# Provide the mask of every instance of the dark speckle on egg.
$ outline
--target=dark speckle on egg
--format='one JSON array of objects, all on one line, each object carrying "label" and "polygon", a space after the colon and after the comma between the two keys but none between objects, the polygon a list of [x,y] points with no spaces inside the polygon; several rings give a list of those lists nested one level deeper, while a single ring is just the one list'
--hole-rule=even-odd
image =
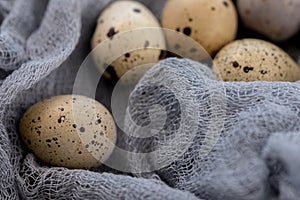
[{"label": "dark speckle on egg", "polygon": [[144,44],[144,48],[147,48],[150,44],[148,40],[146,40]]},{"label": "dark speckle on egg", "polygon": [[236,68],[240,66],[238,62],[237,61],[233,61],[232,64],[233,67]]},{"label": "dark speckle on egg", "polygon": [[140,13],[142,11],[138,8],[134,8],[133,11],[137,13]]},{"label": "dark speckle on egg", "polygon": [[252,71],[254,68],[253,67],[245,66],[243,69],[244,72],[247,73],[250,71]]},{"label": "dark speckle on egg", "polygon": [[85,132],[85,128],[84,127],[80,127],[79,131],[80,129],[80,132]]},{"label": "dark speckle on egg", "polygon": [[190,53],[194,53],[197,52],[197,48],[194,48],[194,47],[190,49]]},{"label": "dark speckle on egg", "polygon": [[189,27],[185,27],[183,31],[184,34],[188,36],[192,35],[191,34],[191,28]]},{"label": "dark speckle on egg", "polygon": [[95,124],[97,125],[101,123],[101,119],[96,120],[96,123]]},{"label": "dark speckle on egg", "polygon": [[263,70],[262,70],[259,72],[263,75],[267,74],[267,71]]},{"label": "dark speckle on egg", "polygon": [[112,40],[114,35],[118,33],[117,30],[116,32],[114,27],[111,27],[109,30],[108,34],[107,32],[107,37]]},{"label": "dark speckle on egg", "polygon": [[58,123],[61,123],[65,121],[65,116],[61,116],[58,120]]},{"label": "dark speckle on egg", "polygon": [[174,47],[176,50],[180,49],[182,47],[180,45],[176,43]]},{"label": "dark speckle on egg", "polygon": [[224,1],[223,0],[223,5],[226,7],[228,7],[228,2]]}]

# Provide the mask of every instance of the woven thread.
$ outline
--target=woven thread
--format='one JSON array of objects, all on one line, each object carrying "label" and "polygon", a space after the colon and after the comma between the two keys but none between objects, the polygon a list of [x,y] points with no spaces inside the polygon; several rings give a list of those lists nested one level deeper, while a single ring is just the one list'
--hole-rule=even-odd
[{"label": "woven thread", "polygon": [[[134,121],[128,120],[127,131],[137,131],[135,122],[141,124],[147,119],[145,110],[155,102],[167,107],[168,118],[164,127],[166,136],[158,134],[147,140],[139,140],[128,137],[123,140],[119,139],[118,145],[128,147],[133,151],[145,152],[158,149],[172,138],[180,119],[180,107],[176,107],[176,95],[154,87],[148,87],[149,83],[168,84],[180,75],[187,80],[181,83],[183,89],[189,88],[191,95],[186,95],[185,101],[194,102],[187,108],[193,108],[200,115],[193,119],[198,125],[197,134],[187,150],[170,165],[151,173],[126,174],[103,166],[93,171],[83,170],[72,170],[48,166],[38,161],[32,153],[26,151],[21,143],[18,133],[18,121],[27,108],[42,99],[56,95],[71,93],[76,74],[81,64],[90,51],[89,43],[96,25],[96,20],[100,12],[112,0],[11,0],[0,2],[0,106],[0,199],[155,199],[204,199],[208,200],[229,199],[249,200],[267,199],[292,200],[298,197],[300,181],[297,172],[300,163],[297,155],[299,143],[299,83],[268,83],[264,82],[244,83],[224,83],[216,81],[207,66],[188,60],[168,59],[149,70],[131,95],[128,111]],[[219,138],[209,153],[203,156],[202,151],[215,138],[209,137],[208,131],[219,129],[220,124],[213,123],[212,119],[218,119],[223,123]],[[141,0],[159,17],[165,0]],[[107,89],[96,99],[108,105],[107,95],[112,87],[102,80]],[[166,156],[163,151],[159,159],[149,158],[147,165],[154,165]],[[139,160],[131,156],[131,165],[135,168],[140,166]],[[143,92],[154,93],[146,97],[142,96]],[[182,137],[188,137],[188,133],[183,131]],[[202,140],[208,138],[207,143]]]}]

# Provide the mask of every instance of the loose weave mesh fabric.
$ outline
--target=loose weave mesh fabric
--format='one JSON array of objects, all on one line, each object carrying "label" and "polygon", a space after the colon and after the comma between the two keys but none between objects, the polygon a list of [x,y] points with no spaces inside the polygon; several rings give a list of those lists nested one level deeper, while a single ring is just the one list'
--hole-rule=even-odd
[{"label": "loose weave mesh fabric", "polygon": [[[155,172],[161,179],[166,181],[170,186],[191,192],[204,199],[243,199],[247,200],[270,199],[299,199],[299,161],[298,154],[300,149],[299,144],[300,83],[274,82],[253,82],[249,83],[241,82],[232,83],[228,82],[224,83],[212,79],[209,68],[193,61],[176,59],[172,58],[163,61],[158,65],[149,70],[131,94],[128,112],[133,120],[127,120],[127,132],[137,131],[137,124],[150,124],[148,113],[149,109],[155,104],[164,105],[168,116],[163,130],[149,140],[131,139],[126,142],[137,152],[147,152],[147,148],[151,147],[151,151],[158,150],[169,142],[176,133],[179,122],[186,123],[181,117],[183,109],[179,109],[176,102],[180,92],[188,90],[191,94],[184,99],[187,106],[198,110],[201,114],[196,117],[198,128],[187,151],[172,164]],[[214,146],[206,146],[211,143],[205,143],[204,138],[208,136],[209,130],[219,126],[223,122],[223,128]],[[191,135],[190,130],[180,132],[181,140],[177,140],[177,146],[183,146],[185,139]],[[149,162],[142,165],[155,165],[160,161],[155,157],[149,157]],[[177,81],[178,77],[184,77],[185,81],[181,81],[181,88],[177,89],[178,85],[171,84]],[[140,160],[131,157],[133,167],[140,166]],[[222,99],[218,104],[212,104],[212,99]],[[201,150],[208,147],[212,149],[205,154]],[[168,89],[159,86],[169,86]],[[150,125],[149,129],[155,129]]]},{"label": "loose weave mesh fabric", "polygon": [[[0,1],[0,17],[1,21],[0,42],[0,175],[0,199],[201,199],[211,200],[226,199],[283,199],[299,199],[300,178],[298,172],[300,162],[297,156],[299,151],[299,83],[268,83],[264,82],[246,83],[224,83],[215,81],[209,69],[201,64],[187,60],[168,59],[150,70],[131,95],[129,108],[133,121],[127,119],[127,130],[137,132],[136,124],[141,124],[150,119],[145,114],[148,108],[157,103],[167,108],[167,119],[164,129],[164,135],[155,135],[149,140],[138,140],[130,137],[123,141],[134,151],[160,150],[176,132],[180,123],[184,121],[183,126],[188,128],[188,122],[183,120],[182,116],[189,117],[189,113],[181,113],[182,105],[176,103],[176,95],[164,88],[152,87],[157,84],[176,82],[179,75],[185,79],[176,89],[179,93],[184,88],[192,94],[183,96],[183,101],[193,103],[187,106],[187,110],[192,108],[197,115],[191,122],[198,124],[197,133],[192,139],[187,150],[170,165],[151,173],[140,173],[135,177],[105,168],[92,171],[67,169],[47,166],[37,160],[33,154],[29,153],[23,148],[18,135],[18,121],[27,108],[40,100],[54,95],[71,93],[75,77],[81,63],[90,51],[89,42],[94,30],[99,13],[111,0],[87,0],[83,1],[73,0],[12,0],[10,1]],[[145,5],[149,6],[159,17],[164,0],[144,0]],[[212,149],[210,143],[202,138],[210,138],[207,133],[217,129],[221,131],[218,139]],[[157,159],[150,156],[148,163],[141,163],[147,166],[154,165],[166,156],[162,153]],[[136,168],[142,164],[134,157],[130,157],[132,167]],[[187,138],[189,133],[183,130],[179,135],[183,138]],[[100,95],[99,100],[105,101],[105,95]],[[210,149],[207,154],[203,154],[202,149]],[[146,97],[142,96],[143,92],[150,94]],[[181,147],[181,141],[178,141],[177,146]]]}]

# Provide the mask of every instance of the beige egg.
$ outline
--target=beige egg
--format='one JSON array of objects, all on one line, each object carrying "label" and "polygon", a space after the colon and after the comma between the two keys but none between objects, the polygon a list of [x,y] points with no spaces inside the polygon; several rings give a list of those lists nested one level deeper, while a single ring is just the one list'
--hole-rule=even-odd
[{"label": "beige egg", "polygon": [[[204,47],[208,53],[212,55],[222,47],[234,39],[236,35],[238,26],[237,15],[235,8],[231,0],[168,0],[163,10],[162,17],[162,27],[174,30],[184,33],[184,34],[191,37]],[[176,39],[173,44],[176,45]]]},{"label": "beige egg", "polygon": [[[151,28],[160,28],[160,24],[153,14],[141,3],[134,1],[116,1],[107,7],[99,16],[97,27],[92,39],[91,44],[93,51],[95,63],[101,71],[104,71],[105,64],[110,64],[110,65],[104,75],[107,79],[118,79],[130,70],[134,71],[122,81],[129,83],[134,82],[142,76],[146,72],[142,70],[133,69],[137,66],[150,63],[156,64],[159,60],[161,55],[161,49],[165,49],[165,41],[163,31],[159,29],[152,30]],[[144,31],[135,32],[133,31],[143,29]],[[131,52],[127,52],[129,48]],[[107,63],[111,61],[113,63]]]},{"label": "beige egg", "polygon": [[112,152],[116,141],[116,128],[112,117],[108,110],[101,104],[93,99],[87,97],[76,95],[63,95],[50,98],[37,103],[28,109],[20,120],[19,129],[21,137],[28,148],[40,159],[46,163],[56,166],[72,168],[90,168],[100,166],[104,161],[108,159]]},{"label": "beige egg", "polygon": [[290,82],[296,81],[300,79],[300,71],[298,66],[294,60],[286,53],[281,49],[275,45],[271,43],[262,40],[254,39],[244,39],[240,40],[237,40],[227,45],[219,51],[214,60],[213,70],[217,76],[221,79],[225,81],[292,81]]},{"label": "beige egg", "polygon": [[298,32],[300,28],[300,0],[240,0],[237,1],[238,9],[239,13],[244,24],[248,27],[262,34],[275,41],[281,41],[285,40],[289,38]]}]

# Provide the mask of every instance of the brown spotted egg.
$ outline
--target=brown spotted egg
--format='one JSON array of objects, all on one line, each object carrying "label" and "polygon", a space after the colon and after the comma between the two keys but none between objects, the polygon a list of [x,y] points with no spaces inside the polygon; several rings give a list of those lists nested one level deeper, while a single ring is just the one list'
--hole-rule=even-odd
[{"label": "brown spotted egg", "polygon": [[[175,30],[189,36],[199,43],[208,53],[212,55],[222,47],[233,40],[236,35],[238,26],[236,9],[231,0],[168,0],[163,10],[162,17],[162,27],[170,29]],[[173,40],[174,44],[172,45],[176,45],[176,40]]]},{"label": "brown spotted egg", "polygon": [[84,168],[86,169],[99,166],[103,162],[108,159],[112,152],[116,141],[116,128],[112,117],[108,110],[101,104],[93,99],[84,96],[74,95],[63,95],[50,98],[37,103],[28,109],[20,120],[19,129],[21,137],[28,148],[40,159],[46,163],[56,166],[72,168]]},{"label": "brown spotted egg", "polygon": [[294,60],[286,53],[281,49],[275,45],[266,41],[261,40],[257,39],[243,39],[241,40],[237,40],[227,45],[219,51],[214,59],[213,70],[219,79],[226,81],[292,81],[290,82],[296,81],[300,79],[300,71],[298,66]]},{"label": "brown spotted egg", "polygon": [[[134,1],[123,0],[125,1],[116,1],[109,5],[100,15],[97,22],[98,22],[95,32],[91,41],[95,62],[98,68],[102,71],[104,70],[103,60],[116,56],[115,60],[111,63],[107,70],[104,72],[104,76],[108,79],[115,79],[117,80],[123,76],[128,71],[132,70],[132,73],[121,80],[125,83],[132,84],[130,83],[135,82],[146,72],[143,70],[139,70],[135,67],[145,64],[152,63],[156,64],[159,60],[161,55],[161,49],[165,49],[165,42],[164,35],[162,30],[153,30],[149,28],[160,28],[160,24],[154,15],[141,3]],[[104,51],[101,51],[101,47],[96,46],[103,44]],[[135,32],[133,31],[138,29],[139,30],[143,29],[146,31]],[[132,51],[128,52],[127,48],[131,48]]]}]

